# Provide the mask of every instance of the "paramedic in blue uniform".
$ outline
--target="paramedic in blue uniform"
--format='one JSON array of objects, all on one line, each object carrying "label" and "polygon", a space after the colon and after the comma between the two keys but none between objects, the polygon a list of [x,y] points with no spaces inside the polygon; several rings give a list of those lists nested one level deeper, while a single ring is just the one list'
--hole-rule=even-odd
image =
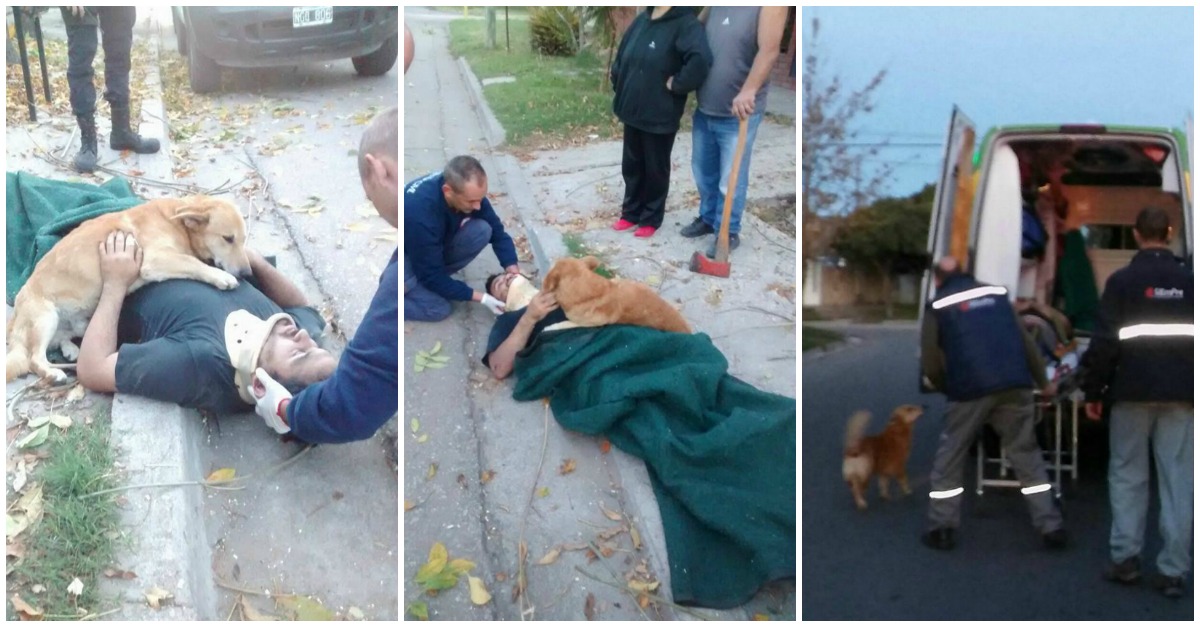
[{"label": "paramedic in blue uniform", "polygon": [[964,491],[964,461],[982,426],[989,423],[1000,435],[1001,443],[1021,485],[1035,526],[1048,549],[1065,548],[1067,539],[1060,512],[1054,502],[1042,454],[1034,434],[1034,384],[1050,395],[1055,387],[1047,382],[1043,363],[1031,338],[1022,328],[1004,288],[982,284],[961,270],[956,260],[950,257],[940,260],[932,271],[937,290],[933,301],[927,306],[922,329],[922,375],[929,385],[945,394],[949,402],[945,422],[932,470],[928,527],[921,541],[936,550],[954,549]]},{"label": "paramedic in blue uniform", "polygon": [[1099,323],[1082,363],[1086,366],[1083,385],[1088,419],[1100,420],[1105,405],[1110,406],[1110,434],[1109,491],[1113,520],[1110,537],[1110,563],[1103,576],[1112,581],[1131,584],[1139,580],[1150,485],[1149,449],[1153,447],[1161,508],[1159,523],[1163,546],[1156,559],[1157,572],[1151,583],[1169,597],[1177,598],[1183,595],[1183,579],[1192,563],[1193,505],[1194,299],[1192,270],[1168,249],[1172,229],[1166,211],[1156,208],[1142,209],[1135,222],[1134,237],[1140,249],[1128,266],[1110,275],[1100,303]]}]

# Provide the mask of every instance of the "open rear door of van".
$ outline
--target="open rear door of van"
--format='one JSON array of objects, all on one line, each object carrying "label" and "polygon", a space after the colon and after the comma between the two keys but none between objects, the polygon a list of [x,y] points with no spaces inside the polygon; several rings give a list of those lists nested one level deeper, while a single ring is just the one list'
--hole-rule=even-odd
[{"label": "open rear door of van", "polygon": [[1193,116],[1189,115],[1185,125],[1187,140],[1187,158],[1188,168],[1185,174],[1186,209],[1187,213],[1184,225],[1186,234],[1187,251],[1190,259],[1194,258],[1194,221],[1195,217],[1193,187],[1196,155],[1194,151],[1194,125]]},{"label": "open rear door of van", "polygon": [[[935,262],[946,255],[954,255],[965,268],[967,263],[967,243],[969,234],[974,186],[972,179],[972,162],[975,140],[975,125],[955,105],[950,121],[941,175],[936,189],[928,236],[927,249],[931,261]],[[919,324],[924,324],[925,304],[931,299],[935,290],[931,274],[927,268],[922,281]],[[934,391],[919,374],[921,392],[926,393]]]}]

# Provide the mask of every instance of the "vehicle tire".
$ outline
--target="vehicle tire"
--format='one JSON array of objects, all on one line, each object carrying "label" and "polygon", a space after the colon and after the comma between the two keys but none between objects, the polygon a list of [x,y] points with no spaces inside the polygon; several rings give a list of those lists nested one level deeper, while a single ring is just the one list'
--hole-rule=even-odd
[{"label": "vehicle tire", "polygon": [[172,11],[173,28],[177,43],[177,49],[180,55],[186,58],[188,56],[187,33],[184,26],[175,10]]},{"label": "vehicle tire", "polygon": [[398,34],[388,38],[380,48],[372,53],[351,59],[357,73],[361,76],[380,76],[390,71],[395,64],[398,54]]},{"label": "vehicle tire", "polygon": [[195,93],[206,93],[218,90],[221,84],[220,67],[216,62],[202,54],[198,49],[193,35],[189,33],[188,50],[188,65],[190,86]]}]

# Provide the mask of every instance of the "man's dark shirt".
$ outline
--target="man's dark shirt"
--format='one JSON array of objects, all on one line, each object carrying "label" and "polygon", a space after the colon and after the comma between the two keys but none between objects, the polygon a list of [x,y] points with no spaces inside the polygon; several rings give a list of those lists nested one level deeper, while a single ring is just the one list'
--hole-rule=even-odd
[{"label": "man's dark shirt", "polygon": [[[484,365],[490,367],[488,356],[494,351],[505,341],[515,328],[527,308],[522,308],[515,311],[505,313],[498,316],[489,335],[487,347],[482,361]],[[567,321],[565,313],[560,306],[551,312],[544,318],[536,324],[524,348],[528,347],[545,328],[554,324]]]},{"label": "man's dark shirt", "polygon": [[199,281],[178,279],[148,284],[127,297],[121,311],[118,330],[118,354],[115,373],[117,391],[169,402],[222,415],[248,411],[253,407],[242,401],[234,383],[234,370],[223,343],[226,317],[235,310],[244,309],[262,319],[285,310],[316,340],[326,324],[312,307],[281,308],[244,278],[234,290],[222,291]]}]

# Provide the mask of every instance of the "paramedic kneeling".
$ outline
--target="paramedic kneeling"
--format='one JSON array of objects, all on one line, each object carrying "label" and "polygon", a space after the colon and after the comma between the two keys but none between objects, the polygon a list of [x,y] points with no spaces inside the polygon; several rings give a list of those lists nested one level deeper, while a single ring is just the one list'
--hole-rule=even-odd
[{"label": "paramedic kneeling", "polygon": [[1031,338],[1023,330],[1003,288],[982,284],[961,271],[955,258],[944,258],[932,269],[937,292],[932,303],[927,306],[922,329],[922,374],[931,386],[943,392],[949,400],[945,425],[932,469],[928,528],[921,542],[938,550],[953,549],[962,506],[964,461],[982,426],[989,423],[997,431],[1026,498],[1034,524],[1049,549],[1065,548],[1067,540],[1060,513],[1054,502],[1041,451],[1035,438],[1032,390],[1035,382],[1048,394],[1054,393],[1054,385],[1047,383],[1043,363]]},{"label": "paramedic kneeling", "polygon": [[1167,248],[1171,231],[1165,210],[1150,207],[1139,212],[1133,233],[1140,250],[1128,266],[1110,275],[1103,292],[1097,328],[1082,362],[1087,367],[1083,385],[1088,419],[1100,420],[1104,403],[1110,403],[1110,460],[1108,478],[1113,521],[1110,537],[1110,563],[1103,576],[1112,581],[1131,584],[1141,579],[1140,562],[1150,487],[1148,439],[1154,451],[1161,507],[1159,522],[1163,545],[1156,562],[1158,573],[1152,583],[1168,597],[1177,598],[1183,595],[1183,579],[1191,564],[1193,513],[1194,292],[1192,271]]}]

